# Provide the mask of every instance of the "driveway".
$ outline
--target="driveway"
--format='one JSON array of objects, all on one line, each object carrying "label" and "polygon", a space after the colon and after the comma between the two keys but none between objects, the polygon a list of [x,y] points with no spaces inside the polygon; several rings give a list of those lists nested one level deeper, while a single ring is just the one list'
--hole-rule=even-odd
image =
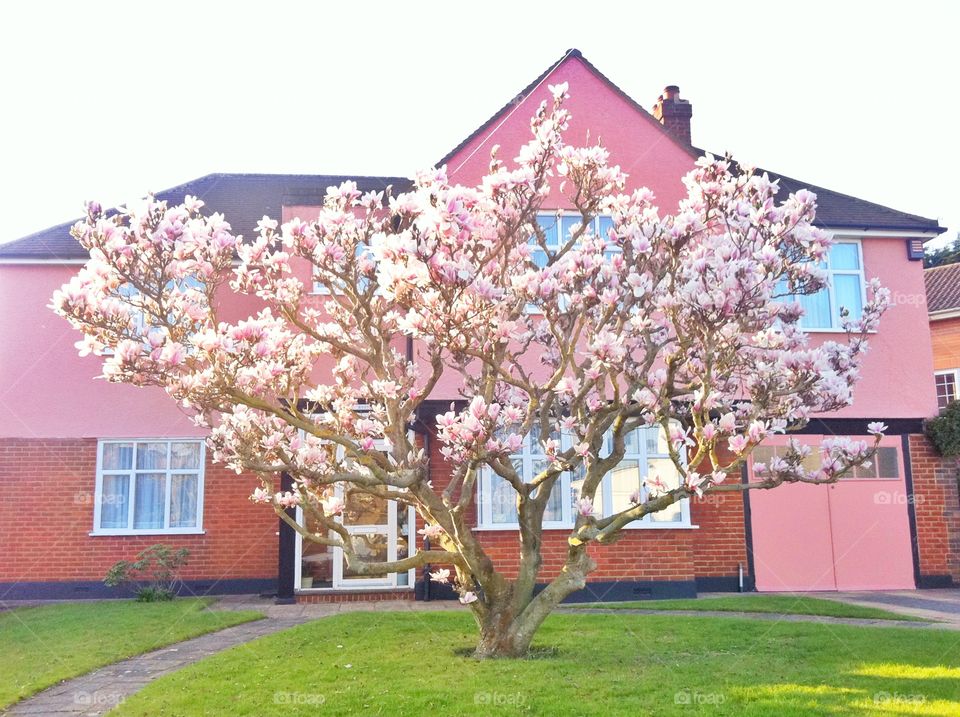
[{"label": "driveway", "polygon": [[947,589],[904,590],[890,591],[860,591],[817,593],[816,597],[831,599],[867,606],[880,607],[903,614],[925,619],[960,625],[960,588]]}]

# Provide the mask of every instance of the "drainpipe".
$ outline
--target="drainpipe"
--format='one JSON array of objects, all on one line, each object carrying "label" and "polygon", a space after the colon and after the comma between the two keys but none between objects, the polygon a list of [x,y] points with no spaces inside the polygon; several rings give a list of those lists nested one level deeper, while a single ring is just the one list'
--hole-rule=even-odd
[{"label": "drainpipe", "polygon": [[[429,577],[430,569],[430,564],[425,564],[423,570],[424,589],[423,593],[424,597],[424,602],[429,602],[431,598],[430,595],[430,581]],[[424,539],[424,551],[430,551],[430,538],[425,536]]]},{"label": "drainpipe", "polygon": [[738,562],[739,593],[744,593],[744,577],[743,564]]}]

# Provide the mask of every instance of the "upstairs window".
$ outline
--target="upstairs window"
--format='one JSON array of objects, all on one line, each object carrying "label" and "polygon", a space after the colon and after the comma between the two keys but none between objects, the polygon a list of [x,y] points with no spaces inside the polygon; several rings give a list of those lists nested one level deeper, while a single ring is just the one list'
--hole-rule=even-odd
[{"label": "upstairs window", "polygon": [[[555,210],[542,212],[537,215],[537,221],[545,236],[547,248],[552,252],[556,252],[569,241],[572,233],[582,221],[580,213]],[[607,215],[602,215],[592,218],[590,228],[593,234],[606,238],[609,230],[613,225],[611,217]],[[529,242],[533,259],[538,267],[545,267],[547,263],[547,254],[540,246],[537,236],[530,238]]]},{"label": "upstairs window", "polygon": [[858,319],[862,314],[865,297],[865,286],[861,247],[859,240],[837,240],[831,247],[826,260],[819,265],[827,274],[827,286],[814,294],[800,296],[798,299],[805,312],[800,321],[801,328],[809,330],[841,330],[841,309],[847,309],[849,319]]}]

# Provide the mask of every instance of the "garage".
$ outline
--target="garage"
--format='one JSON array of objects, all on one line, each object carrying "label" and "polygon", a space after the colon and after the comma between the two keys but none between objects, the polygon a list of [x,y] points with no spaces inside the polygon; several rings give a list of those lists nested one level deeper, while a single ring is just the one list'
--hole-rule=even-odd
[{"label": "garage", "polygon": [[[870,468],[860,468],[833,485],[790,484],[767,490],[750,491],[750,501],[754,568],[757,591],[806,591],[912,589],[915,585],[906,482],[900,440],[893,437],[884,439]],[[782,445],[763,445],[754,451],[753,461],[763,462],[784,449]],[[797,439],[816,448],[824,436],[804,435]],[[820,459],[815,450],[811,462],[816,465]]]}]

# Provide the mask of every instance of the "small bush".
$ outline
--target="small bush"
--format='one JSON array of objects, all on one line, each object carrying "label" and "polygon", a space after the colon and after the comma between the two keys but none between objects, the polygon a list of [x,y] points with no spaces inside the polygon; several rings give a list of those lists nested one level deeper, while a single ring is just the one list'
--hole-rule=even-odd
[{"label": "small bush", "polygon": [[945,457],[960,456],[960,401],[953,401],[945,407],[937,417],[928,420],[925,425],[925,432],[939,453]]},{"label": "small bush", "polygon": [[179,571],[187,562],[189,552],[185,547],[174,551],[169,545],[157,544],[145,549],[139,553],[134,561],[120,560],[109,569],[104,579],[104,584],[113,587],[128,583],[134,587],[137,602],[155,602],[172,600],[175,596],[180,582]]}]

